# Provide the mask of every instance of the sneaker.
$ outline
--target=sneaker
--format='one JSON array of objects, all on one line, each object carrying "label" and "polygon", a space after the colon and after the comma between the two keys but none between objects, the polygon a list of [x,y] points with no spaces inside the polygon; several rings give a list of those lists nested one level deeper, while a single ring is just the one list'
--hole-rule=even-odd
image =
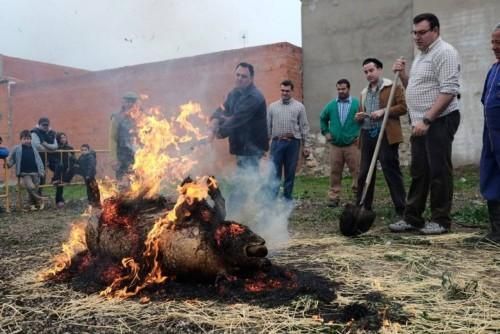
[{"label": "sneaker", "polygon": [[430,222],[426,222],[424,227],[418,230],[423,234],[426,235],[436,235],[443,234],[449,232],[449,229],[448,229],[437,223],[432,221]]},{"label": "sneaker", "polygon": [[30,205],[29,209],[30,211],[34,211],[38,210],[36,206],[37,205]]},{"label": "sneaker", "polygon": [[408,223],[403,219],[402,219],[394,223],[390,224],[388,227],[391,232],[400,232],[413,231],[417,229],[412,225]]},{"label": "sneaker", "polygon": [[40,203],[38,209],[40,210],[44,210],[45,206],[45,202],[43,201],[41,202]]}]

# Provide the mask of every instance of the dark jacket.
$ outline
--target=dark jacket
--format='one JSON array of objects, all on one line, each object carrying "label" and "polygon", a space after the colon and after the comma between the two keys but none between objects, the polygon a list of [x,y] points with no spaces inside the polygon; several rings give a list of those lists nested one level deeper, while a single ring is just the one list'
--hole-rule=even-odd
[{"label": "dark jacket", "polygon": [[[76,162],[75,152],[59,152],[55,153],[52,153],[56,155],[57,163],[61,165],[62,165],[64,171],[71,169]],[[71,145],[65,144],[63,145],[59,144],[58,150],[74,150],[74,149]]]},{"label": "dark jacket", "polygon": [[229,137],[229,143],[230,153],[234,155],[248,156],[261,154],[269,149],[269,142],[267,128],[267,121],[266,102],[264,96],[253,84],[243,90],[234,88],[229,94],[223,105],[224,111],[219,110],[211,117],[219,120],[219,126],[217,131],[217,135],[222,138]]},{"label": "dark jacket", "polygon": [[77,170],[77,174],[79,174],[85,178],[86,179],[95,178],[96,172],[96,155],[95,151],[91,151],[86,154],[81,154],[79,158],[78,159],[77,166],[78,166]]}]

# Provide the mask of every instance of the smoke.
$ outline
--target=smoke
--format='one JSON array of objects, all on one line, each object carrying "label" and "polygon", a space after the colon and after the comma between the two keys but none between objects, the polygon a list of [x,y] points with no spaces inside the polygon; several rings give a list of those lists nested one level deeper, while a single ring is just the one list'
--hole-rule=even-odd
[{"label": "smoke", "polygon": [[246,225],[259,235],[263,237],[270,248],[275,248],[288,241],[289,237],[288,226],[288,219],[293,209],[293,202],[285,200],[277,196],[276,192],[279,186],[279,180],[276,179],[274,166],[270,160],[264,159],[260,163],[260,168],[255,168],[251,166],[241,167],[235,168],[230,174],[218,176],[221,180],[221,187],[226,200],[227,215],[226,219],[236,221]]}]

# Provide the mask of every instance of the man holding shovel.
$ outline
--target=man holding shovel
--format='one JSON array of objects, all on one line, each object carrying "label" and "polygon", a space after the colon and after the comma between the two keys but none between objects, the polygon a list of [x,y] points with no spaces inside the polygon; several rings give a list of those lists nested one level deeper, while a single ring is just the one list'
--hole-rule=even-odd
[{"label": "man holding shovel", "polygon": [[[369,84],[361,93],[359,111],[354,118],[361,124],[360,140],[361,148],[361,159],[358,183],[358,189],[363,189],[377,141],[381,128],[384,112],[387,105],[393,81],[383,77],[383,65],[381,61],[375,58],[368,58],[363,61],[363,71]],[[403,136],[399,117],[407,113],[403,87],[397,85],[393,100],[389,110],[389,117],[387,121],[378,156],[390,193],[397,215],[402,217],[404,212],[406,195],[399,160],[399,145],[403,140]],[[375,183],[375,174],[375,169],[363,205],[366,210],[371,210],[372,206]],[[362,192],[358,191],[357,202],[361,201]]]},{"label": "man holding shovel", "polygon": [[[450,215],[453,193],[452,143],[460,121],[457,97],[459,91],[460,61],[457,50],[451,45],[441,39],[439,20],[434,14],[424,13],[414,17],[412,34],[415,43],[420,52],[414,59],[409,76],[406,71],[404,58],[397,60],[393,66],[393,71],[399,71],[401,80],[406,89],[406,99],[412,127],[411,146],[411,174],[412,178],[403,219],[388,226],[392,232],[416,231],[428,235],[445,233],[449,231],[451,223]],[[431,221],[426,222],[422,216],[430,192]]]}]

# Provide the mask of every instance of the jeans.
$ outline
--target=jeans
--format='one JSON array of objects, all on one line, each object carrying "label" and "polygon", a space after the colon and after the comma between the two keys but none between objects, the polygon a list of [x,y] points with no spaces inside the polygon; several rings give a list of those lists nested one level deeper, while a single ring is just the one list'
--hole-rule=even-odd
[{"label": "jeans", "polygon": [[298,161],[300,149],[300,140],[294,138],[292,139],[273,139],[271,146],[271,158],[275,168],[276,173],[275,176],[278,182],[274,182],[273,193],[275,198],[279,192],[279,186],[283,172],[284,174],[283,195],[285,199],[292,200],[292,195],[294,183],[295,173]]}]

